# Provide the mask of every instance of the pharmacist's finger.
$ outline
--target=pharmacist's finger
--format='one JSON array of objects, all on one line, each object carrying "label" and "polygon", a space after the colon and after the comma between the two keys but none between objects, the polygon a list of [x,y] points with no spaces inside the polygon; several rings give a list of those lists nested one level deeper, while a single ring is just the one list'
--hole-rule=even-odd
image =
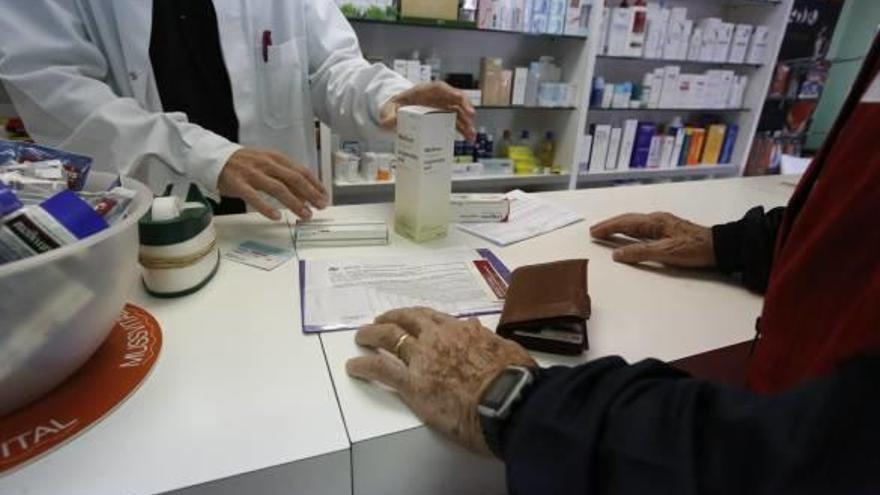
[{"label": "pharmacist's finger", "polygon": [[300,218],[305,219],[310,219],[312,215],[311,209],[301,200],[292,193],[284,183],[270,176],[260,176],[255,179],[255,184],[258,189],[273,197],[294,213]]},{"label": "pharmacist's finger", "polygon": [[285,184],[287,188],[295,194],[299,199],[307,201],[312,205],[320,209],[327,207],[327,200],[326,196],[313,186],[307,178],[300,171],[294,170],[282,169],[276,170],[277,178]]},{"label": "pharmacist's finger", "polygon": [[476,139],[476,131],[472,123],[469,124],[458,119],[456,123],[456,128],[457,132],[465,138],[468,142],[473,143]]},{"label": "pharmacist's finger", "polygon": [[281,220],[281,213],[263,199],[257,190],[247,184],[243,184],[239,186],[239,197],[249,205],[255,209],[264,216],[269,219],[276,221]]},{"label": "pharmacist's finger", "polygon": [[285,183],[294,188],[302,193],[302,197],[314,205],[320,208],[325,208],[327,201],[327,192],[324,186],[311,170],[301,165],[294,163],[281,153],[274,151],[269,151],[268,154],[275,161],[278,166],[278,178],[282,179]]},{"label": "pharmacist's finger", "polygon": [[621,234],[640,239],[657,239],[663,236],[665,225],[661,222],[649,215],[629,213],[615,217],[592,226],[590,230],[592,236],[601,239],[606,239],[617,234]]},{"label": "pharmacist's finger", "polygon": [[456,107],[460,108],[462,113],[467,116],[473,118],[476,114],[475,110],[468,97],[460,90],[454,88],[445,83],[441,83],[446,91],[444,95],[445,99],[444,104],[449,107]]},{"label": "pharmacist's finger", "polygon": [[416,308],[407,308],[390,311],[374,319],[376,324],[393,324],[398,326],[413,336],[418,337],[425,332],[430,331],[434,328],[435,324],[432,319],[426,316]]},{"label": "pharmacist's finger", "polygon": [[370,381],[375,381],[381,383],[398,391],[403,394],[408,392],[409,376],[405,364],[386,355],[378,354],[374,355],[353,358],[346,362],[346,370],[349,375],[355,378]]}]

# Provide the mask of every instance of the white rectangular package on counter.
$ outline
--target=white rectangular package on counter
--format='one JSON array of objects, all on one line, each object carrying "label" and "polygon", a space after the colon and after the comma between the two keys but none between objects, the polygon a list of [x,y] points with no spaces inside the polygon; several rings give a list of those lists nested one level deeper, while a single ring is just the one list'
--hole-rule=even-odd
[{"label": "white rectangular package on counter", "polygon": [[506,246],[555,231],[572,224],[582,221],[583,217],[567,208],[526,193],[520,190],[515,190],[506,195],[511,201],[510,221],[502,223],[460,224],[459,229],[489,241],[500,246]]},{"label": "white rectangular package on counter", "polygon": [[399,159],[395,190],[395,231],[417,242],[422,242],[442,237],[447,234],[449,222],[449,197],[451,193],[453,146],[455,135],[455,113],[421,106],[402,107],[399,111],[396,150]]},{"label": "white rectangular package on counter", "polygon": [[295,244],[297,249],[308,247],[387,245],[389,241],[388,225],[384,222],[378,221],[338,221],[331,219],[315,219],[307,221],[297,221],[295,228]]},{"label": "white rectangular package on counter", "polygon": [[450,217],[452,223],[479,223],[506,222],[510,214],[510,200],[503,194],[452,194],[450,198]]}]

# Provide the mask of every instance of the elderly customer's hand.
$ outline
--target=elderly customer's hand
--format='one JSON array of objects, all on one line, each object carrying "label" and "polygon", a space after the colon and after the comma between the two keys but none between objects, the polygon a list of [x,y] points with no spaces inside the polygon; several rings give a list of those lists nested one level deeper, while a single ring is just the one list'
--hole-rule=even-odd
[{"label": "elderly customer's hand", "polygon": [[715,254],[711,229],[688,221],[664,212],[647,214],[624,214],[599,223],[591,227],[591,235],[596,239],[609,240],[620,234],[643,241],[618,248],[613,253],[613,259],[618,262],[634,264],[644,262],[657,262],[672,266],[692,268],[706,268],[716,266]]},{"label": "elderly customer's hand", "polygon": [[396,390],[404,402],[429,426],[476,452],[489,455],[489,451],[483,436],[478,416],[478,404],[484,391],[506,366],[538,367],[536,363],[522,347],[511,341],[500,338],[475,319],[463,320],[426,308],[413,308],[392,311],[377,318],[374,324],[361,328],[356,335],[357,344],[385,352],[351,359],[347,364],[347,372],[354,377],[379,382]]}]

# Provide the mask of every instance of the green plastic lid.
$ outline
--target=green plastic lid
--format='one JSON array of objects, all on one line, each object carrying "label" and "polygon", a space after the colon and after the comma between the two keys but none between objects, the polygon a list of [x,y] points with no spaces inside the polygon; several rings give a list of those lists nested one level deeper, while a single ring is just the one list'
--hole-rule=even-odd
[{"label": "green plastic lid", "polygon": [[182,210],[180,216],[171,220],[156,222],[152,220],[152,210],[148,210],[146,214],[139,221],[140,244],[148,246],[166,246],[181,243],[189,240],[200,234],[211,225],[213,215],[211,207],[197,188],[193,186],[189,191],[187,198],[187,203],[200,203],[204,207],[196,208],[187,208]]}]

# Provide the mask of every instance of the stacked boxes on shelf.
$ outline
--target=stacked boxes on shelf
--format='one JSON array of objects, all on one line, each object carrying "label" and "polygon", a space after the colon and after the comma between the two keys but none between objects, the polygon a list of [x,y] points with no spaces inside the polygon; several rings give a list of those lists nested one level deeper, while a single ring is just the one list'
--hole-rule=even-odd
[{"label": "stacked boxes on shelf", "polygon": [[[587,37],[591,4],[591,0],[468,0],[461,2],[457,0],[400,0],[400,10],[399,17],[405,20],[435,20],[445,22],[456,22],[466,25],[476,24],[479,29]],[[336,0],[337,4],[348,18],[364,18],[376,20],[398,20],[398,13],[395,0]]]},{"label": "stacked boxes on shelf", "polygon": [[477,15],[477,21],[479,29],[503,30],[539,34],[545,34],[579,36],[587,36],[591,1],[587,0],[479,0]]},{"label": "stacked boxes on shelf", "polygon": [[604,8],[600,33],[600,55],[641,58],[759,65],[766,62],[770,39],[770,33],[768,27],[749,24],[724,22],[721,18],[712,17],[696,20],[688,19],[688,9],[683,7],[663,7],[657,3],[645,4],[643,0],[639,0],[631,6],[624,0],[612,0],[617,6]]},{"label": "stacked boxes on shelf", "polygon": [[730,164],[739,129],[736,124],[682,125],[680,118],[665,126],[653,122],[628,119],[619,127],[603,124],[592,125],[586,140],[585,152],[580,161],[580,172],[600,173],[606,171],[633,169],[668,169],[688,166]]},{"label": "stacked boxes on shelf", "polygon": [[682,73],[680,66],[660,67],[645,75],[640,85],[632,82],[609,83],[602,77],[594,77],[590,105],[594,108],[662,109],[666,108],[685,109],[738,109],[743,107],[747,87],[749,80],[748,76],[735,74],[733,70],[709,70],[699,74]]}]

